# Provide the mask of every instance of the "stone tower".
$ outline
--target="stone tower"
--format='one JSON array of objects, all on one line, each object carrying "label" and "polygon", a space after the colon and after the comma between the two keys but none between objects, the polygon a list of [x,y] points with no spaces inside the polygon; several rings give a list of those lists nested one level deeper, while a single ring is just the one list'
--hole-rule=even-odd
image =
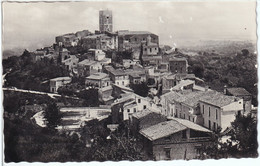
[{"label": "stone tower", "polygon": [[113,26],[112,11],[110,10],[102,10],[100,11],[99,12],[99,28],[100,32],[104,33],[105,31],[112,32],[113,30]]}]

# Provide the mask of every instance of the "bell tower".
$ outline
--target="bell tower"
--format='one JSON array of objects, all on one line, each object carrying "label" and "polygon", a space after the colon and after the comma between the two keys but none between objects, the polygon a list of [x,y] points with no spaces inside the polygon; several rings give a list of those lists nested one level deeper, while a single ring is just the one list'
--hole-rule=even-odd
[{"label": "bell tower", "polygon": [[103,10],[99,11],[99,29],[101,33],[104,33],[105,31],[110,32],[114,31],[113,30],[113,24],[112,11],[110,10]]}]

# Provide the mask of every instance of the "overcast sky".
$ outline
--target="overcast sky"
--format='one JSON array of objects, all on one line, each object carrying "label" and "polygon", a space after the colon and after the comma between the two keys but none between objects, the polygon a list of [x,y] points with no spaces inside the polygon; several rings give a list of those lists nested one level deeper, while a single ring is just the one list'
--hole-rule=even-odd
[{"label": "overcast sky", "polygon": [[109,9],[113,11],[114,31],[119,30],[146,30],[159,35],[160,44],[167,44],[172,45],[184,40],[217,39],[235,39],[256,40],[256,15],[255,11],[256,3],[252,1],[228,2],[206,2],[79,2],[25,3],[3,3],[3,44],[5,49],[9,49],[17,47],[33,49],[50,45],[54,42],[55,36],[76,31],[87,29],[93,32],[99,28],[99,10],[104,9]]}]

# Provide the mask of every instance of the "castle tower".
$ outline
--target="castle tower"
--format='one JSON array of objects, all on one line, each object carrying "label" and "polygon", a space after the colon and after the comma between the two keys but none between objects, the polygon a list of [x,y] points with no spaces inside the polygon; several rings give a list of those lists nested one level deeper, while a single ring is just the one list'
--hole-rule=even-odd
[{"label": "castle tower", "polygon": [[99,29],[101,33],[102,31],[102,33],[106,31],[111,32],[113,31],[113,26],[112,11],[110,10],[103,10],[99,11]]}]

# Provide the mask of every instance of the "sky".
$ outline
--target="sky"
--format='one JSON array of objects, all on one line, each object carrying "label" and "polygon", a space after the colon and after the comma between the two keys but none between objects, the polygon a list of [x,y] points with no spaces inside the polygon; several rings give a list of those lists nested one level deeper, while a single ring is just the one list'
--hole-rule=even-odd
[{"label": "sky", "polygon": [[106,9],[112,10],[113,14],[113,27],[114,31],[121,30],[132,30],[149,31],[158,35],[160,40],[160,44],[176,45],[185,43],[185,41],[194,40],[219,40],[223,39],[228,40],[256,40],[256,11],[255,13],[256,2],[252,1],[245,1],[229,2],[221,1],[191,2],[165,1],[161,2],[157,1],[147,2],[121,2],[117,1],[95,2],[51,2],[25,3],[5,2],[2,9],[3,19],[3,49],[24,48],[31,50],[52,45],[55,41],[55,36],[87,29],[93,32],[99,29],[99,10]]}]

